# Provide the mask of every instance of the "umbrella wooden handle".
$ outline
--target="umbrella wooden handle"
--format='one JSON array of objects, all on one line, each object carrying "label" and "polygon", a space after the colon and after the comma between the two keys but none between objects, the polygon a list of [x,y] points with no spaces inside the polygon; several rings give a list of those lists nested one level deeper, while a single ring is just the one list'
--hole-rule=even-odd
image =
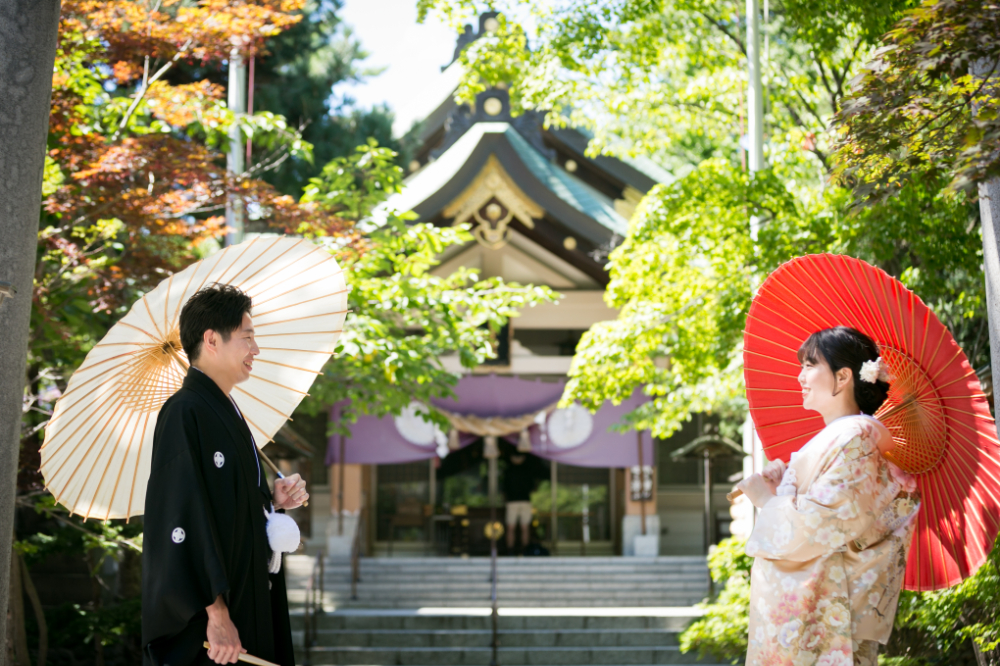
[{"label": "umbrella wooden handle", "polygon": [[[260,457],[271,469],[279,478],[284,478],[284,476],[277,467],[262,451],[258,450],[258,453]],[[308,501],[304,501],[301,506],[304,507],[308,507]]]},{"label": "umbrella wooden handle", "polygon": [[[278,665],[263,659],[248,654],[242,653],[238,656],[238,660],[244,662],[258,666],[278,666]],[[210,644],[206,641],[202,644],[206,649],[210,649]]]},{"label": "umbrella wooden handle", "polygon": [[727,493],[726,497],[729,502],[733,503],[736,499],[744,494],[742,490],[737,487],[733,489],[730,493]]}]

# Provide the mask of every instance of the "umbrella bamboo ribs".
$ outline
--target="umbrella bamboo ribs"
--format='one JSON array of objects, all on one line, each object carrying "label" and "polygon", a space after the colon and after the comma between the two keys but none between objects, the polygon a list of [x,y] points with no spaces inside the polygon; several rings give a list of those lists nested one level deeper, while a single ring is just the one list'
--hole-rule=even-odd
[{"label": "umbrella bamboo ribs", "polygon": [[[217,283],[234,285],[252,297],[257,313],[252,312],[258,339],[265,342],[249,380],[237,386],[232,394],[259,449],[268,444],[293,413],[336,348],[348,313],[348,287],[343,271],[325,249],[305,239],[260,237],[225,249],[169,277],[135,303],[128,312],[88,354],[56,404],[45,432],[41,468],[47,489],[69,511],[86,519],[126,519],[143,513],[157,416],[165,401],[180,388],[191,365],[180,343],[179,320],[184,303],[201,288]],[[261,457],[280,479],[285,477],[263,452]]]}]

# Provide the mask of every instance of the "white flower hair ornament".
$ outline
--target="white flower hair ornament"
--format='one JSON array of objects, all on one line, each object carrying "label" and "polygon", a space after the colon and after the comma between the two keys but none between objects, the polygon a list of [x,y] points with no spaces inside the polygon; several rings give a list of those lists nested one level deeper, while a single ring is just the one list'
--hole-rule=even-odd
[{"label": "white flower hair ornament", "polygon": [[870,360],[866,361],[862,364],[859,376],[860,380],[869,383],[875,383],[876,381],[891,382],[891,377],[887,367],[880,356],[875,360]]}]

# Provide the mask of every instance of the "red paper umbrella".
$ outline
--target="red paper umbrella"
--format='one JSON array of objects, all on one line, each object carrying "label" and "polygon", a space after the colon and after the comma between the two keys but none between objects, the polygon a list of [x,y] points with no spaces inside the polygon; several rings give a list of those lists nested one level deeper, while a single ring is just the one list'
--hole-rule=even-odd
[{"label": "red paper umbrella", "polygon": [[946,327],[916,295],[883,271],[852,257],[825,254],[804,256],[784,264],[768,277],[751,304],[744,336],[744,371],[750,412],[768,458],[786,460],[825,426],[819,414],[803,410],[797,351],[804,340],[814,332],[839,325],[850,326],[870,336],[876,342],[893,378],[887,401],[876,415],[892,433],[894,444],[885,456],[916,477],[922,500],[904,582],[905,589],[926,591],[949,587],[972,575],[986,559],[1000,528],[1000,450],[995,423],[975,372]]}]

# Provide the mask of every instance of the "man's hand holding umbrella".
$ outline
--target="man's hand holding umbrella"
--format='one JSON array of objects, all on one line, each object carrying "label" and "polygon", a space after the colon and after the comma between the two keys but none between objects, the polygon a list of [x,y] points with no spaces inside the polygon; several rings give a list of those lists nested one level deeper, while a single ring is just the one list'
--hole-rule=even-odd
[{"label": "man's hand holding umbrella", "polygon": [[297,508],[303,505],[308,499],[310,495],[306,491],[306,483],[297,473],[274,481],[274,506],[276,510],[287,510]]}]

